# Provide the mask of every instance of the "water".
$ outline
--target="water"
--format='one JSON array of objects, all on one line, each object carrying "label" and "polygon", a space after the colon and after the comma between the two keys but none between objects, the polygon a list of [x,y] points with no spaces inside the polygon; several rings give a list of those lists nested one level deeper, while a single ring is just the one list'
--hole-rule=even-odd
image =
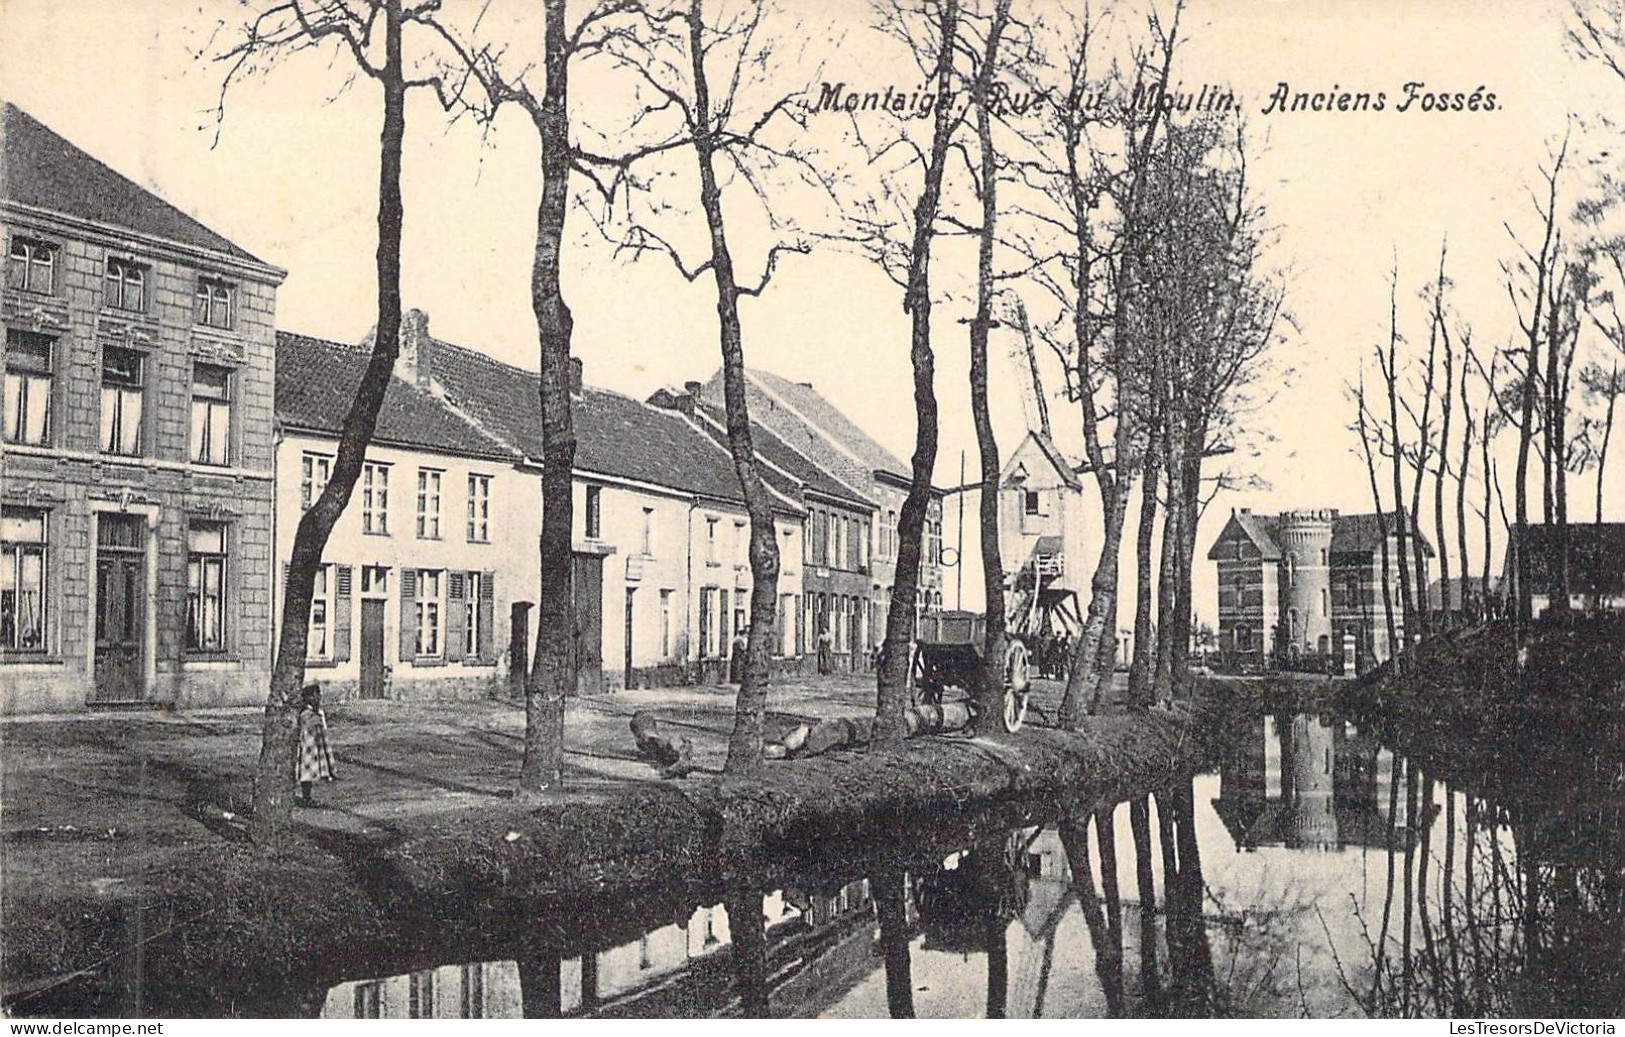
[{"label": "water", "polygon": [[1378,732],[1335,714],[1279,712],[1235,722],[1218,765],[1144,797],[1087,812],[1051,805],[857,847],[783,854],[764,869],[771,882],[735,880],[545,910],[530,931],[550,934],[505,957],[467,962],[452,947],[406,974],[357,962],[288,1011],[334,1017],[706,1016],[747,1014],[794,1017],[1391,1016],[1618,1016],[1625,1007],[1625,834],[1618,729],[1519,722],[1467,733]]}]

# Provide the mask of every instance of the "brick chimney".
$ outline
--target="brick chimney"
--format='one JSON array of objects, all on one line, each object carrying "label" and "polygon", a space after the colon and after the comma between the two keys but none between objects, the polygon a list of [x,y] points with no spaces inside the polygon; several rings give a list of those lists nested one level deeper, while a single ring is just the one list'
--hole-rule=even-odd
[{"label": "brick chimney", "polygon": [[580,396],[583,391],[583,373],[584,369],[583,362],[580,358],[571,356],[570,360],[569,381],[569,392],[575,396]]},{"label": "brick chimney", "polygon": [[420,388],[428,388],[432,380],[434,343],[429,331],[429,315],[423,310],[414,308],[403,314],[400,329],[399,357],[397,367],[401,374]]}]

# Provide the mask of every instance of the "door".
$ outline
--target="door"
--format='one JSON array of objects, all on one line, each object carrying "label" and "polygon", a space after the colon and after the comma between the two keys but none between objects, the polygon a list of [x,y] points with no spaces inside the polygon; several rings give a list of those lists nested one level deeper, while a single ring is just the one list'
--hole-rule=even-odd
[{"label": "door", "polygon": [[385,638],[384,624],[386,602],[381,599],[363,599],[361,603],[359,658],[360,674],[360,697],[364,699],[381,699],[386,697],[384,650]]},{"label": "door", "polygon": [[630,690],[633,686],[633,644],[635,587],[628,587],[625,592],[624,637],[624,673],[623,688]]},{"label": "door", "polygon": [[94,672],[92,704],[140,702],[144,700],[147,595],[146,578],[146,523],[144,517],[128,515],[102,515],[97,520],[97,585]]},{"label": "door", "polygon": [[596,694],[603,691],[602,627],[603,623],[603,557],[591,554],[576,554],[573,559],[572,588],[576,622],[575,631],[578,694]]}]

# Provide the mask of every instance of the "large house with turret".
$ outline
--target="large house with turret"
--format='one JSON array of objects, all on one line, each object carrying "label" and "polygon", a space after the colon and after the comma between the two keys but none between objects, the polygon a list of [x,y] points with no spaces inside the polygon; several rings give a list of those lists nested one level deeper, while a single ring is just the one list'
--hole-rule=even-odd
[{"label": "large house with turret", "polygon": [[[1218,568],[1219,650],[1234,660],[1268,664],[1314,656],[1340,658],[1352,652],[1354,667],[1360,673],[1394,654],[1388,631],[1388,605],[1393,609],[1395,639],[1404,640],[1407,627],[1399,581],[1398,530],[1391,517],[1368,514],[1341,515],[1336,509],[1310,509],[1263,516],[1246,508],[1235,510],[1206,555]],[[1420,586],[1426,587],[1433,547],[1413,524],[1406,557],[1413,559],[1416,546],[1421,549],[1424,573]]]}]

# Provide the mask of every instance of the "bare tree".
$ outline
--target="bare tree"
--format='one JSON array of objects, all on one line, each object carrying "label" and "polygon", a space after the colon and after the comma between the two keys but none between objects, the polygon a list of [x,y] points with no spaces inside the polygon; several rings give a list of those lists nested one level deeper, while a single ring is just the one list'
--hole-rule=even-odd
[{"label": "bare tree", "polygon": [[540,146],[538,175],[541,183],[531,275],[531,307],[537,323],[539,364],[538,399],[542,420],[543,465],[539,603],[535,651],[525,685],[526,731],[518,788],[522,796],[533,796],[562,782],[565,705],[577,681],[577,658],[573,650],[575,617],[573,595],[573,474],[577,442],[571,404],[573,315],[561,291],[561,272],[567,216],[573,200],[572,174],[581,174],[607,194],[612,188],[605,169],[615,167],[574,138],[570,113],[570,77],[573,61],[599,53],[625,29],[625,19],[641,8],[637,0],[597,0],[572,27],[568,20],[565,0],[543,0],[541,29],[543,86],[539,97],[526,80],[531,67],[516,68],[509,43],[472,42],[435,22],[460,71],[472,75],[483,89],[480,97],[464,93],[465,107],[488,128],[504,106],[515,105],[529,118]]},{"label": "bare tree", "polygon": [[1559,231],[1558,188],[1569,145],[1566,135],[1549,168],[1541,168],[1546,188],[1544,201],[1537,198],[1534,204],[1542,225],[1542,239],[1536,252],[1522,245],[1509,225],[1507,229],[1521,253],[1521,258],[1503,265],[1507,291],[1522,331],[1525,346],[1520,350],[1508,349],[1508,360],[1519,379],[1519,439],[1514,491],[1516,524],[1518,592],[1515,615],[1521,637],[1528,628],[1532,609],[1531,564],[1528,549],[1528,470],[1534,431],[1542,339],[1547,326],[1543,319],[1551,295],[1550,282],[1560,275],[1561,236]]},{"label": "bare tree", "polygon": [[995,292],[994,250],[998,237],[998,190],[1000,158],[994,139],[993,88],[1000,66],[999,48],[1010,22],[1011,0],[996,0],[970,87],[979,162],[977,185],[981,205],[980,224],[976,229],[977,247],[976,308],[969,327],[970,349],[970,400],[980,459],[979,530],[984,576],[985,622],[983,662],[976,692],[980,716],[991,718],[1001,713],[1008,645],[1004,596],[1004,570],[1000,547],[999,518],[999,479],[1001,464],[988,403],[988,349]]},{"label": "bare tree", "polygon": [[910,320],[910,357],[916,430],[909,489],[899,513],[896,568],[878,669],[873,744],[882,745],[904,738],[912,644],[915,631],[925,527],[938,446],[938,414],[931,321],[933,300],[931,259],[943,208],[943,186],[955,131],[964,117],[964,104],[953,101],[957,55],[962,33],[960,0],[881,0],[876,7],[879,30],[902,43],[915,57],[927,82],[934,85],[935,100],[925,141],[915,141],[906,122],[890,124],[897,133],[879,142],[866,139],[855,121],[854,130],[878,182],[870,195],[849,205],[846,237],[903,290],[902,305]]},{"label": "bare tree", "polygon": [[1395,658],[1399,652],[1396,620],[1392,590],[1392,571],[1390,562],[1388,517],[1384,512],[1374,453],[1371,444],[1371,435],[1368,431],[1368,413],[1363,370],[1354,393],[1357,410],[1357,428],[1370,483],[1373,503],[1378,525],[1381,562],[1381,588],[1390,658]]},{"label": "bare tree", "polygon": [[[617,34],[606,47],[619,66],[637,76],[646,99],[633,130],[649,133],[649,141],[613,164],[626,169],[663,160],[679,149],[693,152],[697,206],[706,228],[704,258],[693,264],[653,225],[671,200],[655,194],[649,179],[622,179],[628,229],[619,246],[635,254],[665,255],[685,280],[694,282],[709,275],[716,297],[728,443],[750,520],[749,556],[752,576],[746,655],[726,764],[730,773],[750,773],[761,768],[765,704],[771,673],[779,560],[773,492],[759,475],[747,402],[745,351],[740,302],[766,291],[782,254],[809,252],[808,236],[784,215],[791,207],[780,193],[796,183],[821,192],[828,187],[804,150],[772,137],[784,122],[801,129],[808,113],[797,94],[783,95],[751,112],[748,94],[776,58],[778,39],[765,27],[770,10],[765,0],[749,0],[737,5],[684,0],[666,8],[640,10],[636,27]],[[782,237],[766,251],[757,281],[740,280],[723,203],[725,183],[755,198],[765,219]],[[648,203],[648,212],[635,211],[638,198]]]},{"label": "bare tree", "polygon": [[1376,356],[1387,394],[1392,487],[1394,497],[1395,535],[1401,606],[1401,639],[1390,644],[1393,657],[1402,661],[1414,636],[1417,618],[1412,589],[1411,575],[1407,565],[1408,548],[1412,546],[1410,532],[1415,528],[1414,517],[1404,511],[1402,473],[1403,457],[1397,401],[1397,386],[1399,375],[1397,346],[1400,339],[1397,314],[1397,290],[1398,272],[1396,266],[1391,276],[1390,293],[1390,323],[1386,353],[1379,347]]},{"label": "bare tree", "polygon": [[[353,63],[354,72],[378,84],[382,98],[376,258],[377,314],[370,358],[342,424],[336,455],[327,485],[300,518],[294,537],[285,586],[276,654],[265,710],[254,788],[252,834],[257,843],[271,847],[280,843],[290,825],[297,765],[299,691],[304,682],[313,587],[330,534],[347,506],[363,465],[399,351],[401,315],[401,243],[404,214],[401,192],[401,167],[408,89],[432,87],[443,102],[450,104],[457,90],[436,76],[413,77],[402,54],[404,26],[428,21],[440,4],[432,0],[408,7],[400,0],[282,0],[253,7],[247,21],[235,30],[234,41],[212,56],[226,68],[216,118],[224,119],[227,92],[239,79],[264,71],[285,58],[306,51],[330,51],[337,59]],[[222,23],[215,38],[234,31]]]}]

